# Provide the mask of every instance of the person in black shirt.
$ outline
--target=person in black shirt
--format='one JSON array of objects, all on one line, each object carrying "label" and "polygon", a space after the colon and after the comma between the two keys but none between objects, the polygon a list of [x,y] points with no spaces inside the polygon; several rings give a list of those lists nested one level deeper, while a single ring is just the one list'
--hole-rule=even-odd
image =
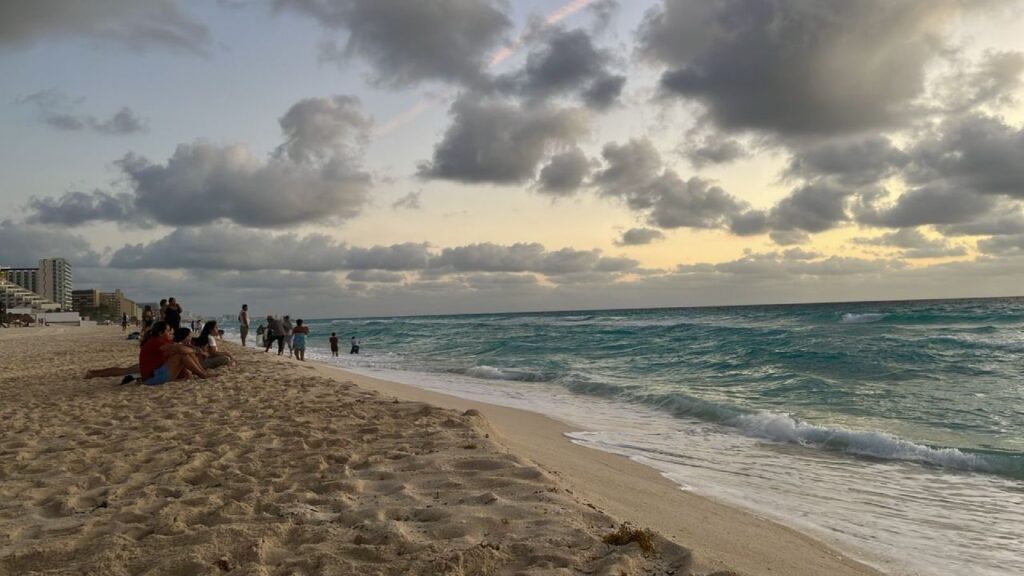
[{"label": "person in black shirt", "polygon": [[168,303],[164,313],[164,319],[165,323],[177,330],[180,326],[182,311],[181,306],[176,301],[174,297],[168,299]]}]

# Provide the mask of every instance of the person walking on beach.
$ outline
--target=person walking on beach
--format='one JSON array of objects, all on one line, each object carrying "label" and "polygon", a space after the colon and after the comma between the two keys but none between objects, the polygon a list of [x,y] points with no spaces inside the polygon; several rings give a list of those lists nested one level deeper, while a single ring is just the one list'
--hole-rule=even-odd
[{"label": "person walking on beach", "polygon": [[248,308],[247,304],[243,304],[238,317],[240,328],[240,334],[242,346],[246,347],[246,341],[249,330],[249,325]]},{"label": "person walking on beach", "polygon": [[285,328],[281,320],[268,315],[267,319],[268,325],[268,333],[267,342],[265,346],[265,352],[268,352],[276,340],[278,347],[278,356],[283,355],[284,345],[286,334]]},{"label": "person walking on beach", "polygon": [[333,357],[339,357],[339,342],[335,332],[332,332],[330,339],[329,339],[331,351]]},{"label": "person walking on beach", "polygon": [[306,347],[306,340],[310,331],[308,327],[303,325],[304,323],[302,319],[297,319],[296,324],[292,331],[292,342],[295,358],[301,361],[305,360],[304,355]]},{"label": "person walking on beach", "polygon": [[289,315],[285,315],[282,322],[285,332],[285,343],[289,351],[289,356],[292,357],[293,355],[293,340],[292,335],[293,325]]},{"label": "person walking on beach", "polygon": [[351,341],[351,345],[350,354],[359,354],[360,346],[359,341],[356,336],[352,336]]},{"label": "person walking on beach", "polygon": [[126,332],[128,325],[128,317],[127,313],[122,313],[122,317],[121,322],[122,332]]}]

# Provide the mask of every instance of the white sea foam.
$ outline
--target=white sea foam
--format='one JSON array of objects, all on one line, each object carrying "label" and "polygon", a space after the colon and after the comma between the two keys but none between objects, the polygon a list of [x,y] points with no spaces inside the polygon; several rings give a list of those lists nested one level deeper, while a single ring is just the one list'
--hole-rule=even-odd
[{"label": "white sea foam", "polygon": [[842,317],[842,323],[849,324],[861,324],[877,322],[885,318],[886,314],[872,313],[857,314],[855,313],[845,313]]},{"label": "white sea foam", "polygon": [[794,419],[787,415],[764,412],[739,416],[728,422],[750,435],[782,442],[838,450],[852,454],[890,460],[903,460],[968,471],[993,471],[993,465],[984,456],[963,452],[955,448],[934,448],[908,441],[886,433],[871,431],[859,431],[814,425]]}]

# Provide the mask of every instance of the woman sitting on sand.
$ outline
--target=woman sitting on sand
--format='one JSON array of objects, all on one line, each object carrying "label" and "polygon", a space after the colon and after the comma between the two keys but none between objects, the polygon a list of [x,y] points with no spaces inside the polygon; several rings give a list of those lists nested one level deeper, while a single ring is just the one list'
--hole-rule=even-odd
[{"label": "woman sitting on sand", "polygon": [[195,352],[191,347],[183,344],[178,344],[173,341],[173,327],[162,321],[156,323],[144,338],[140,352],[139,360],[142,382],[146,385],[159,385],[172,381],[197,376],[201,378],[207,378],[206,372],[200,365]]},{"label": "woman sitting on sand", "polygon": [[199,336],[193,339],[192,344],[206,353],[209,358],[225,357],[228,361],[228,365],[232,367],[236,366],[237,364],[233,356],[228,352],[219,349],[216,338],[220,333],[217,327],[217,321],[214,320],[206,322]]},{"label": "woman sitting on sand", "polygon": [[295,326],[292,331],[292,345],[296,359],[304,361],[304,355],[306,347],[306,339],[310,331],[308,327],[304,325],[303,319],[298,319]]}]

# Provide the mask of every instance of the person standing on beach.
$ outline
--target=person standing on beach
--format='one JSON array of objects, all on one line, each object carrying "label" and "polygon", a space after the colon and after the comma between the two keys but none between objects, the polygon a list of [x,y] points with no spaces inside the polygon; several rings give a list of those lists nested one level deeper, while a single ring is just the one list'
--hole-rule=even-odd
[{"label": "person standing on beach", "polygon": [[339,342],[335,332],[332,332],[330,339],[329,339],[331,351],[333,357],[339,357]]},{"label": "person standing on beach", "polygon": [[246,347],[246,341],[249,330],[249,325],[248,308],[247,304],[243,304],[238,317],[240,328],[240,334],[242,346]]},{"label": "person standing on beach", "polygon": [[283,355],[283,352],[286,333],[283,323],[278,319],[268,314],[267,320],[268,324],[268,335],[265,350],[267,353],[276,340],[278,347],[278,356]]},{"label": "person standing on beach", "polygon": [[149,330],[155,321],[154,316],[154,311],[150,305],[146,305],[143,311],[142,316],[142,332],[145,333]]},{"label": "person standing on beach", "polygon": [[158,320],[161,322],[165,322],[165,314],[167,306],[167,299],[161,299],[159,303],[159,316]]},{"label": "person standing on beach", "polygon": [[351,341],[351,345],[350,354],[359,354],[360,346],[359,341],[356,336],[352,336]]},{"label": "person standing on beach", "polygon": [[266,346],[267,338],[266,329],[262,323],[260,323],[256,331],[257,336],[260,342],[260,346]]},{"label": "person standing on beach", "polygon": [[172,297],[168,299],[166,308],[164,312],[164,322],[176,330],[181,327],[182,309],[180,305],[176,302],[175,298]]},{"label": "person standing on beach", "polygon": [[124,332],[127,330],[128,324],[128,317],[127,313],[122,313],[122,317],[121,322],[122,331]]},{"label": "person standing on beach", "polygon": [[289,356],[292,357],[293,355],[293,332],[292,334],[293,326],[289,315],[284,315],[282,324],[285,331],[285,343],[289,351]]},{"label": "person standing on beach", "polygon": [[294,351],[295,358],[301,361],[305,360],[304,355],[306,347],[306,340],[310,331],[308,327],[303,325],[304,323],[302,319],[297,319],[296,324],[292,331],[292,344]]}]

